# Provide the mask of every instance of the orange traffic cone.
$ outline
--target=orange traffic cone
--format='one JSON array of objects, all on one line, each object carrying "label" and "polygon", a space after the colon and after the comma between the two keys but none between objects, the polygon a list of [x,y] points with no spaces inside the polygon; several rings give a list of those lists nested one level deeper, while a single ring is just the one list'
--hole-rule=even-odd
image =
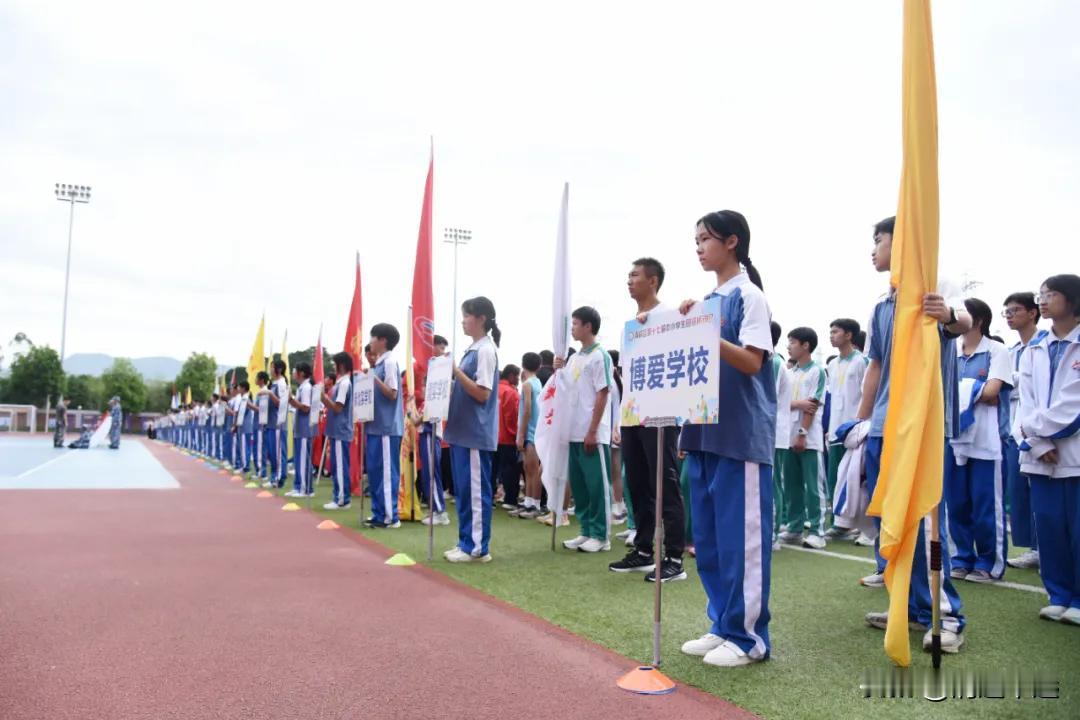
[{"label": "orange traffic cone", "polygon": [[661,695],[671,693],[677,688],[672,680],[655,668],[650,666],[639,666],[620,678],[617,683],[619,688],[639,694],[652,695]]}]

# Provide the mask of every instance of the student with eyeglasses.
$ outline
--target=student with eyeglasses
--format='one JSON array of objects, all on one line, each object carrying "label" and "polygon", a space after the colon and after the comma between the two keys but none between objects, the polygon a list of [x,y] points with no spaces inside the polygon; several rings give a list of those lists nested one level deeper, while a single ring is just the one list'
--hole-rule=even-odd
[{"label": "student with eyeglasses", "polygon": [[[1020,555],[1007,561],[1008,566],[1018,568],[1038,568],[1039,558],[1030,501],[1030,480],[1020,471],[1019,446],[1011,435],[1004,440],[1004,461],[1010,504],[1009,512],[1012,542],[1014,546],[1030,548]],[[1019,364],[1026,348],[1046,335],[1046,331],[1038,329],[1037,325],[1041,317],[1033,292],[1017,292],[1006,297],[1001,316],[1005,318],[1010,329],[1018,333],[1020,341],[1009,348],[1009,354],[1013,389],[1009,397],[1009,428],[1015,427],[1020,398],[1019,377]]]},{"label": "student with eyeglasses", "polygon": [[1047,278],[1036,297],[1041,315],[1052,323],[1049,333],[1028,346],[1020,361],[1020,380],[1021,396],[1015,436],[1020,448],[1021,471],[1029,475],[1031,486],[1031,501],[1036,524],[1041,576],[1051,603],[1039,612],[1041,618],[1080,626],[1080,275],[1063,274]]}]

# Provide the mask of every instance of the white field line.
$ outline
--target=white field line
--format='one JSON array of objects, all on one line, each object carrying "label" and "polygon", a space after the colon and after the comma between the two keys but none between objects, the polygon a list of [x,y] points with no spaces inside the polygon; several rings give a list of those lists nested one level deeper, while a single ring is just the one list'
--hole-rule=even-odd
[{"label": "white field line", "polygon": [[66,452],[43,463],[30,469],[25,471],[16,477],[16,479],[21,479],[38,471],[53,463],[75,454],[70,452]]},{"label": "white field line", "polygon": [[[783,547],[784,551],[791,550],[868,564],[876,565],[876,561],[870,558],[867,558],[823,550],[808,548],[785,544]],[[1047,594],[1043,587],[1006,581],[997,581],[999,582],[987,584],[994,587],[1001,587],[1030,592],[1045,595]]]}]

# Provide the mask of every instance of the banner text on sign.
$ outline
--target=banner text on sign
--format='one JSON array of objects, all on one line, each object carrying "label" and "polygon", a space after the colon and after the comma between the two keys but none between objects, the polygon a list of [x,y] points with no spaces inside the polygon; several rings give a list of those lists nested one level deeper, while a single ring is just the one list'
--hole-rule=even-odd
[{"label": "banner text on sign", "polygon": [[652,313],[644,324],[634,319],[624,325],[621,361],[627,378],[621,410],[621,423],[627,426],[655,424],[714,423],[718,421],[718,358],[720,339],[720,300],[714,299],[697,304],[685,317],[676,310]]},{"label": "banner text on sign", "polygon": [[374,420],[374,377],[372,372],[366,373],[353,373],[353,422],[365,423]]},{"label": "banner text on sign", "polygon": [[424,420],[429,421],[437,419],[445,419],[448,411],[450,394],[452,370],[451,357],[444,356],[430,359],[425,388]]}]

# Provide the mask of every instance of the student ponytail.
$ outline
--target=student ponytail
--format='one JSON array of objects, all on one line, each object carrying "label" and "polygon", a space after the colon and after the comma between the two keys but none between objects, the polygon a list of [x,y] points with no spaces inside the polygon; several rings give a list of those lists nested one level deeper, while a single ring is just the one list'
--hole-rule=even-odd
[{"label": "student ponytail", "polygon": [[704,225],[712,235],[723,240],[734,234],[738,238],[738,242],[734,250],[738,261],[744,268],[751,282],[763,291],[763,284],[760,274],[749,257],[750,237],[750,230],[746,219],[741,213],[731,210],[722,210],[717,212],[710,213],[700,219],[698,223]]},{"label": "student ponytail", "polygon": [[474,298],[469,299],[462,303],[461,309],[463,313],[477,317],[481,316],[485,318],[484,330],[490,334],[497,348],[500,344],[501,336],[501,331],[498,326],[495,319],[496,314],[494,306],[491,300],[483,296],[479,296]]},{"label": "student ponytail", "polygon": [[972,317],[974,325],[978,327],[980,334],[984,337],[991,337],[990,325],[992,318],[992,311],[987,303],[977,298],[969,298],[964,301],[965,307]]}]

